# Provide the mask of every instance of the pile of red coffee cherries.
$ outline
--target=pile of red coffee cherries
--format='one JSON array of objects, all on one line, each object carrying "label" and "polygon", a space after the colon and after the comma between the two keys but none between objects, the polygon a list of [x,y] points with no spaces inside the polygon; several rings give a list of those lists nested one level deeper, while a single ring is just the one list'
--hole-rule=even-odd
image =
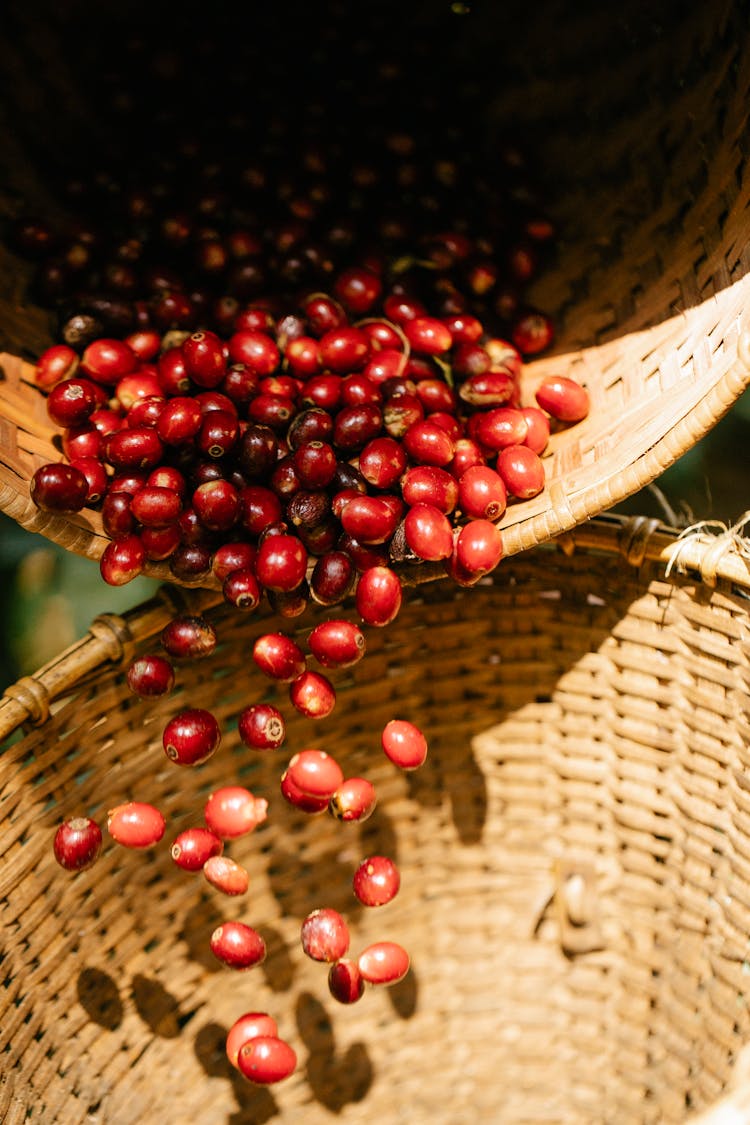
[{"label": "pile of red coffee cherries", "polygon": [[[249,871],[223,852],[225,843],[251,833],[267,819],[268,801],[237,785],[227,785],[212,792],[203,807],[203,825],[183,829],[172,842],[170,854],[176,866],[187,872],[202,872],[210,886],[228,896],[241,896],[249,889]],[[404,978],[410,967],[409,955],[399,943],[386,939],[368,945],[355,959],[347,958],[351,938],[345,918],[331,907],[312,911],[301,924],[301,945],[307,957],[330,965],[328,984],[331,995],[344,1005],[359,1001],[368,985],[391,985]],[[364,777],[346,777],[338,762],[322,749],[304,748],[293,755],[281,776],[281,794],[290,805],[307,814],[327,812],[342,822],[363,822],[373,811],[377,802],[374,785]],[[143,654],[132,662],[126,675],[129,688],[142,699],[152,699],[169,694],[176,680],[173,661],[209,658],[218,640],[212,625],[206,618],[186,615],[173,619],[160,634],[163,653]],[[256,638],[252,655],[258,669],[272,680],[289,685],[291,703],[304,715],[323,718],[334,706],[335,691],[328,677],[307,668],[306,653],[289,635],[269,632]],[[297,1053],[279,1034],[275,1020],[265,1012],[247,1012],[238,1017],[227,1035],[226,1050],[230,1062],[255,1084],[272,1084],[294,1073]],[[206,709],[188,708],[175,715],[163,729],[164,754],[178,766],[200,766],[220,747],[221,729],[214,715]],[[350,668],[365,655],[366,639],[357,626],[345,619],[330,619],[315,626],[308,638],[309,652],[326,670]],[[166,821],[159,809],[143,801],[130,801],[108,811],[107,832],[117,844],[134,850],[157,846],[166,832]],[[217,927],[210,937],[211,953],[228,968],[245,971],[263,962],[267,952],[262,936],[241,920],[228,920]],[[54,836],[54,855],[67,871],[80,872],[92,866],[100,855],[103,835],[95,820],[81,816],[64,821]],[[396,864],[386,855],[365,856],[354,872],[351,889],[362,906],[379,907],[389,903],[399,891],[400,875]],[[263,752],[278,749],[287,737],[283,713],[269,703],[246,706],[238,718],[240,740],[251,750]],[[396,718],[386,724],[381,737],[383,751],[392,763],[403,770],[415,770],[427,760],[427,740],[415,724]]]}]

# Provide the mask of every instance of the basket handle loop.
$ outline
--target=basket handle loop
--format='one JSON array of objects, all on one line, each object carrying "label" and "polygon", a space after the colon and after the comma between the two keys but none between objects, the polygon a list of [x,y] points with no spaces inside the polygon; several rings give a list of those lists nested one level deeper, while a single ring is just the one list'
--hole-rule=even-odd
[{"label": "basket handle loop", "polygon": [[50,696],[44,684],[32,676],[25,676],[5,689],[3,694],[18,703],[27,712],[28,720],[35,726],[43,724],[49,716],[50,702]]}]

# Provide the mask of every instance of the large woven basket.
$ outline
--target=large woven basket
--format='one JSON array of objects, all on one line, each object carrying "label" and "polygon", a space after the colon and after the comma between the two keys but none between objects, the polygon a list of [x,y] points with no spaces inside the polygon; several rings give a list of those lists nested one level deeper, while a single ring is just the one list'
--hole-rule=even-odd
[{"label": "large woven basket", "polygon": [[[508,128],[530,143],[559,233],[558,258],[530,296],[554,316],[559,330],[554,352],[529,364],[524,379],[529,392],[550,372],[570,375],[588,385],[593,403],[590,419],[553,439],[546,462],[548,487],[537,499],[510,507],[503,520],[505,549],[509,556],[571,528],[643,487],[692,446],[736,400],[750,380],[750,291],[747,220],[750,180],[747,157],[750,86],[746,6],[733,0],[707,5],[624,3],[613,9],[597,3],[570,4],[547,0],[531,5],[513,1],[503,5],[385,5],[394,26],[419,45],[424,21],[441,21],[443,51],[409,60],[415,82],[450,94],[453,66],[480,85],[490,153],[497,133]],[[12,52],[0,51],[0,71],[11,88],[4,112],[9,142],[3,153],[4,213],[53,205],[43,173],[29,154],[60,164],[66,161],[65,137],[71,133],[98,143],[103,127],[95,106],[86,107],[76,83],[75,43],[54,51],[62,23],[54,5],[38,3],[10,5]],[[65,520],[38,512],[29,501],[28,480],[38,463],[57,456],[41,399],[28,382],[31,371],[21,363],[50,341],[46,318],[24,298],[20,263],[0,253],[0,510],[76,552],[98,559],[106,544],[97,512]],[[278,7],[279,40],[269,39],[269,54],[286,42],[284,4]],[[107,43],[107,25],[98,6],[89,25]],[[217,33],[215,21],[202,21],[198,38]],[[317,12],[343,11],[347,8],[321,4]],[[160,42],[170,39],[167,28],[153,32]],[[154,28],[149,10],[139,30]],[[248,98],[263,78],[253,73]],[[150,569],[158,577],[166,574],[163,564]]]},{"label": "large woven basket", "polygon": [[[415,590],[395,625],[367,633],[368,653],[351,672],[337,674],[338,707],[324,724],[290,717],[285,748],[266,756],[242,748],[234,726],[239,708],[275,694],[249,660],[250,645],[269,620],[209,608],[222,642],[210,662],[181,668],[175,695],[154,705],[139,702],[126,689],[123,661],[153,647],[176,603],[206,606],[211,594],[169,591],[124,618],[100,617],[87,637],[43,670],[10,688],[0,706],[0,734],[25,722],[24,734],[0,755],[2,971],[0,993],[0,1117],[5,1123],[235,1125],[241,1122],[628,1123],[702,1121],[714,1125],[750,1119],[750,1090],[743,1050],[750,1040],[747,980],[750,925],[750,705],[750,577],[741,542],[730,534],[679,539],[650,520],[605,517],[564,538],[562,550],[542,547],[505,563],[493,581],[464,592],[437,583]],[[199,817],[209,789],[230,779],[245,784],[271,802],[267,824],[229,848],[251,870],[251,893],[238,906],[172,865],[168,840]],[[299,923],[309,910],[324,905],[341,909],[350,921],[353,949],[383,937],[402,942],[412,954],[412,973],[394,989],[374,990],[348,1009],[327,994],[325,968],[306,959],[299,945]],[[363,772],[376,783],[381,801],[371,819],[359,827],[292,811],[277,793],[281,759],[307,743],[333,751],[348,774]],[[54,863],[50,840],[61,817],[82,812],[102,819],[108,808],[130,797],[155,802],[170,820],[166,840],[144,856],[109,844],[93,869],[71,878]],[[235,1016],[248,1009],[269,1010],[299,1053],[296,1076],[270,1091],[253,1087],[228,1067],[222,1039]],[[213,708],[225,730],[222,748],[204,767],[186,771],[166,761],[159,737],[165,718],[187,703]],[[259,928],[270,948],[266,964],[241,975],[219,967],[208,950],[208,935],[222,917],[241,917]],[[381,910],[358,908],[349,885],[356,861],[372,851],[392,855],[402,869],[401,893]],[[379,729],[395,714],[421,723],[430,741],[429,760],[416,774],[402,775],[379,752]],[[304,635],[316,617],[292,623]]]}]

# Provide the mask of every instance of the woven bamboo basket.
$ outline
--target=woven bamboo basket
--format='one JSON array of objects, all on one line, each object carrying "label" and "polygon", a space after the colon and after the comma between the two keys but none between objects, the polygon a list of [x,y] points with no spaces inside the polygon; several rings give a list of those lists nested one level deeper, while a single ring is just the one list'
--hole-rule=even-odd
[{"label": "woven bamboo basket", "polygon": [[[502,523],[508,556],[544,541],[609,508],[656,477],[690,447],[731,407],[750,380],[750,290],[747,219],[750,184],[747,155],[750,60],[742,49],[747,27],[746,5],[730,1],[686,12],[680,3],[619,5],[616,13],[591,2],[573,6],[552,0],[529,6],[513,1],[446,22],[444,33],[451,55],[414,61],[421,81],[445,89],[445,66],[460,59],[482,85],[489,143],[506,126],[531,141],[560,237],[556,261],[530,294],[534,302],[554,315],[559,330],[553,352],[528,364],[523,378],[528,395],[547,373],[567,374],[587,384],[593,405],[588,420],[554,437],[546,458],[548,487],[537,499],[509,507]],[[29,501],[28,482],[36,466],[59,455],[26,361],[50,341],[46,318],[24,298],[21,266],[0,250],[0,508],[23,525],[91,558],[99,558],[106,544],[97,511],[63,519],[38,512]],[[14,52],[3,65],[12,92],[6,107],[5,213],[12,214],[36,201],[55,207],[40,168],[28,155],[43,150],[53,161],[65,161],[65,126],[96,138],[96,106],[87,108],[75,83],[74,53],[60,59],[42,36],[61,27],[52,5],[11,5]],[[397,9],[417,42],[421,19],[435,18],[435,4],[416,4],[409,16]],[[150,574],[168,578],[164,564],[153,564]]]},{"label": "woven bamboo basket", "polygon": [[[246,751],[234,725],[239,708],[275,694],[248,658],[250,646],[269,620],[226,611],[209,592],[169,590],[125,617],[103,616],[79,644],[8,691],[0,706],[0,735],[22,725],[24,734],[0,755],[2,972],[0,1119],[6,1122],[236,1125],[240,1122],[535,1122],[564,1123],[741,1122],[750,1118],[748,974],[750,810],[746,772],[749,763],[750,577],[743,542],[733,533],[677,536],[653,520],[600,517],[550,546],[508,560],[491,581],[465,592],[438,582],[415,589],[393,627],[367,631],[367,655],[353,670],[335,675],[339,704],[323,725],[290,716],[286,747],[270,755]],[[234,780],[269,798],[268,822],[229,848],[251,871],[251,890],[239,906],[172,865],[168,841],[196,821],[211,787]],[[327,994],[325,967],[307,960],[299,945],[299,923],[310,909],[338,907],[350,921],[353,949],[384,937],[404,943],[412,955],[412,972],[394,989],[370,990],[357,1005],[342,1008]],[[279,759],[306,744],[321,745],[338,756],[346,773],[368,775],[378,787],[379,807],[362,826],[292,811],[278,794]],[[102,819],[110,806],[130,798],[154,801],[169,819],[164,842],[144,855],[107,844],[96,866],[72,878],[55,865],[50,840],[62,816],[83,813]],[[181,668],[173,696],[147,705],[128,694],[123,668],[133,654],[151,650],[176,605],[203,608],[215,621],[221,642],[210,662]],[[222,1050],[225,1031],[242,1010],[269,1010],[299,1054],[298,1073],[270,1091],[254,1087],[231,1070]],[[225,732],[218,754],[200,768],[184,770],[166,760],[159,737],[166,718],[187,703],[213,708]],[[242,917],[263,933],[270,953],[263,965],[243,974],[219,967],[208,950],[208,934],[225,917]],[[378,911],[359,908],[349,886],[358,859],[375,851],[396,858],[403,876],[400,894]],[[408,776],[393,768],[379,750],[379,729],[395,714],[420,722],[431,744],[427,764]],[[311,613],[293,624],[302,636],[318,618]]]}]

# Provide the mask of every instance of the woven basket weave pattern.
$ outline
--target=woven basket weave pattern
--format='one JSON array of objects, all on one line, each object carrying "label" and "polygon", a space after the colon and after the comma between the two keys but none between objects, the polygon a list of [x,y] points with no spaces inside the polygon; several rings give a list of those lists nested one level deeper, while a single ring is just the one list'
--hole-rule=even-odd
[{"label": "woven basket weave pattern", "polygon": [[[339,756],[346,773],[365,772],[377,785],[381,804],[366,825],[348,827],[288,810],[277,794],[279,758],[239,747],[233,723],[239,708],[269,692],[247,655],[264,622],[215,611],[222,645],[208,665],[181,669],[176,695],[148,706],[130,697],[115,664],[88,671],[44,726],[30,731],[0,758],[5,857],[0,888],[6,942],[1,1006],[5,1065],[0,1110],[6,1121],[84,1122],[293,1120],[396,1121],[680,1122],[719,1097],[750,1031],[745,995],[750,807],[743,772],[748,763],[748,615],[745,591],[720,579],[714,591],[699,577],[664,577],[664,561],[633,567],[610,549],[615,538],[637,556],[672,540],[647,525],[635,539],[613,520],[587,529],[600,550],[540,551],[507,563],[493,585],[451,594],[441,585],[421,589],[389,630],[369,630],[365,661],[336,677],[340,703],[324,725],[291,719],[286,751],[319,744]],[[145,856],[109,846],[94,869],[70,880],[51,857],[50,836],[61,816],[85,809],[95,816],[128,797],[155,801],[169,818],[168,839],[197,818],[210,787],[233,778],[272,800],[268,824],[230,849],[252,871],[249,899],[238,908],[172,866],[166,843]],[[386,936],[403,942],[413,955],[413,971],[403,984],[344,1010],[328,997],[324,968],[306,961],[297,944],[300,918],[320,904],[340,908],[351,921],[353,948]],[[221,1038],[240,1009],[269,1009],[301,1054],[299,1074],[272,1093],[257,1091],[230,1074]],[[196,771],[171,766],[159,744],[163,722],[185,702],[214,709],[227,733],[216,757]],[[270,945],[266,965],[244,975],[218,969],[206,945],[219,918],[237,916],[258,926]],[[402,893],[382,911],[358,909],[348,886],[356,860],[373,851],[393,855],[402,870]],[[412,716],[424,726],[432,748],[425,768],[399,776],[379,752],[378,731],[392,715]],[[130,619],[133,645],[117,621],[99,624],[97,650],[126,656],[143,648],[170,611],[157,605]]]}]

